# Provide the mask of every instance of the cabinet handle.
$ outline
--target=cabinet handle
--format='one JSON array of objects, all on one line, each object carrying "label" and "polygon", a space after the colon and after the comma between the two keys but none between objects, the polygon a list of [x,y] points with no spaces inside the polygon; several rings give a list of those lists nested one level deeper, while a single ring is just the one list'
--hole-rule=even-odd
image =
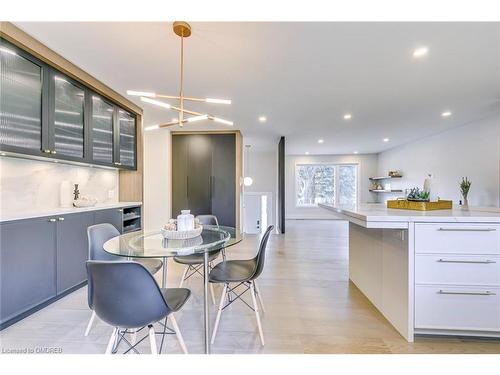
[{"label": "cabinet handle", "polygon": [[119,212],[123,212],[123,209],[118,209]]},{"label": "cabinet handle", "polygon": [[54,223],[52,222],[56,222],[56,219],[54,218],[51,218],[47,221]]},{"label": "cabinet handle", "polygon": [[43,153],[51,153],[51,150],[49,149],[45,149],[44,148]]},{"label": "cabinet handle", "polygon": [[436,261],[438,262],[447,263],[463,263],[482,264],[491,264],[496,263],[496,261],[488,260],[454,260],[440,259]]},{"label": "cabinet handle", "polygon": [[64,217],[60,217],[59,216],[58,221],[64,221],[65,220]]},{"label": "cabinet handle", "polygon": [[57,151],[55,150],[50,151],[51,154],[57,154]]},{"label": "cabinet handle", "polygon": [[123,164],[119,162],[114,162],[115,165],[121,166]]},{"label": "cabinet handle", "polygon": [[442,227],[437,230],[442,231],[458,231],[473,232],[477,231],[478,232],[487,232],[496,231],[496,229],[494,228],[442,228]]},{"label": "cabinet handle", "polygon": [[489,296],[496,295],[496,293],[488,291],[484,292],[467,292],[449,291],[439,290],[438,294],[457,295],[474,295]]}]

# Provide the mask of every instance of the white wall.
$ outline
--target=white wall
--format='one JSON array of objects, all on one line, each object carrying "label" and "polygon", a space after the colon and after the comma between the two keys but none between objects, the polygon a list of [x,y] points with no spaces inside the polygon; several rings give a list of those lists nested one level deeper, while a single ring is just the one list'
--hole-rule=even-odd
[{"label": "white wall", "polygon": [[60,187],[62,181],[69,181],[72,185],[78,183],[80,193],[97,199],[99,203],[109,203],[118,201],[119,187],[119,179],[117,170],[106,169],[94,167],[77,166],[54,162],[23,159],[3,156],[0,160],[0,207],[2,212],[19,211],[34,211],[60,207]]},{"label": "white wall", "polygon": [[319,219],[324,218],[333,219],[333,215],[324,209],[317,207],[296,207],[295,200],[295,164],[332,163],[350,163],[359,165],[358,184],[360,203],[373,202],[376,197],[368,191],[370,186],[368,178],[377,174],[377,154],[365,154],[363,155],[286,155],[285,160],[285,215],[286,219]]},{"label": "white wall", "polygon": [[[247,187],[243,185],[243,193],[252,192],[268,192],[272,193],[272,203],[269,207],[269,211],[268,224],[272,224],[275,225],[276,221],[277,189],[277,145],[275,151],[250,151],[249,156],[250,161],[248,170],[248,174],[253,180],[252,186]],[[244,163],[243,170],[246,175],[248,159],[246,161],[246,154],[244,150],[243,159]]]},{"label": "white wall", "polygon": [[144,226],[145,230],[158,230],[167,222],[170,217],[171,207],[171,142],[170,131],[163,129],[159,130],[149,131],[144,132],[144,209]]},{"label": "white wall", "polygon": [[480,121],[448,131],[380,153],[378,159],[378,173],[385,176],[388,171],[394,169],[402,171],[404,177],[400,180],[391,180],[392,188],[408,188],[418,186],[422,188],[425,177],[429,173],[433,175],[433,185],[437,190],[438,196],[443,199],[450,199],[457,203],[461,198],[459,186],[462,176],[466,176],[473,182],[468,199],[471,206],[500,206],[500,119],[496,117]]}]

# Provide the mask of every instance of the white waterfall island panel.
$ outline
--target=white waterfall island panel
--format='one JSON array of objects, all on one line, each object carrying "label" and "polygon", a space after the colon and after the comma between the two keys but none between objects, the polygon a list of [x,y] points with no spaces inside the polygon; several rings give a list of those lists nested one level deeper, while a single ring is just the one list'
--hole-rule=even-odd
[{"label": "white waterfall island panel", "polygon": [[402,336],[411,342],[416,334],[437,334],[500,337],[500,278],[496,276],[500,271],[500,209],[492,207],[463,209],[459,207],[449,210],[429,211],[425,212],[419,211],[388,209],[382,204],[367,204],[354,207],[338,207],[320,205],[336,216],[349,221],[349,278],[386,318]]}]

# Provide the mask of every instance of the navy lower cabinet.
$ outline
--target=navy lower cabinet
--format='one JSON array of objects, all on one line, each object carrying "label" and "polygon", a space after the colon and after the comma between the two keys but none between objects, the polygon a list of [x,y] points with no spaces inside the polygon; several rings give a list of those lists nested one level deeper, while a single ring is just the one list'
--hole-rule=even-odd
[{"label": "navy lower cabinet", "polygon": [[57,292],[59,294],[86,281],[87,277],[86,270],[86,262],[88,258],[88,247],[87,228],[94,224],[94,212],[88,212],[84,213],[76,213],[57,217]]},{"label": "navy lower cabinet", "polygon": [[3,329],[4,323],[15,318],[22,318],[24,313],[56,296],[56,231],[57,221],[45,217],[4,223],[0,224],[0,323]]},{"label": "navy lower cabinet", "polygon": [[95,224],[110,223],[121,233],[123,232],[123,209],[113,208],[115,209],[110,209],[100,210],[95,212]]},{"label": "navy lower cabinet", "polygon": [[131,206],[123,209],[117,208],[50,216],[41,218],[25,219],[0,223],[0,330],[5,328],[77,289],[85,285],[87,279],[86,264],[88,257],[88,247],[87,228],[93,224],[109,223],[115,226],[122,233],[125,221],[128,230],[141,230],[141,206]]}]

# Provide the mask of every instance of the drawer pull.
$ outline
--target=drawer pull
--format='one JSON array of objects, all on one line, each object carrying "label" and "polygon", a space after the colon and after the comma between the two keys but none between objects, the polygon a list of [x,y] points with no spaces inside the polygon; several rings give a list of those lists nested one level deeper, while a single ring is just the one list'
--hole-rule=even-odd
[{"label": "drawer pull", "polygon": [[442,231],[448,231],[467,232],[489,232],[496,231],[496,228],[442,228],[442,227],[437,230]]},{"label": "drawer pull", "polygon": [[64,217],[60,217],[59,216],[58,221],[64,221],[65,220]]},{"label": "drawer pull", "polygon": [[447,263],[462,263],[481,264],[491,264],[496,263],[496,261],[488,260],[454,260],[440,259],[436,261],[438,262]]},{"label": "drawer pull", "polygon": [[474,295],[489,296],[496,295],[496,293],[490,292],[491,291],[481,292],[467,292],[449,291],[439,290],[438,294],[457,295]]},{"label": "drawer pull", "polygon": [[51,218],[47,221],[54,223],[52,222],[56,222],[56,219],[54,218]]}]

